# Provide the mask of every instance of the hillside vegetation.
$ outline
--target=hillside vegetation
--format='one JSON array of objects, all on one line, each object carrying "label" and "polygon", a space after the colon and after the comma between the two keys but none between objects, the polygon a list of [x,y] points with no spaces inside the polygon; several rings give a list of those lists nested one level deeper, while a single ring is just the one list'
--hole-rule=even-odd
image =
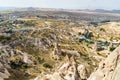
[{"label": "hillside vegetation", "polygon": [[[42,18],[37,16],[37,17],[31,15],[29,16],[25,16],[21,15],[23,16],[15,19],[10,19],[4,20],[0,22],[0,74],[0,80],[4,79],[7,80],[82,80],[87,80],[90,75],[94,70],[98,68],[99,62],[103,61],[112,52],[119,46],[120,42],[120,22],[105,22],[100,24],[100,26],[97,21],[97,24],[96,24],[77,22],[72,21],[56,20],[59,16],[56,15],[56,18]],[[20,12],[23,13],[24,15],[24,12]],[[114,18],[117,19],[119,18]]]}]

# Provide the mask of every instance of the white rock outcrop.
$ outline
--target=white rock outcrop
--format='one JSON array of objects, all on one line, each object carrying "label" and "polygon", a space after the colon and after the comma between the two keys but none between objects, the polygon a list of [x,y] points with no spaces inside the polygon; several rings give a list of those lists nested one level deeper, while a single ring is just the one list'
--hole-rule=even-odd
[{"label": "white rock outcrop", "polygon": [[114,50],[105,60],[101,62],[97,70],[91,74],[91,75],[88,80],[120,80],[120,75],[119,77],[120,73],[120,46]]},{"label": "white rock outcrop", "polygon": [[86,67],[83,65],[77,65],[76,61],[74,56],[71,57],[67,57],[68,60],[62,65],[59,67],[57,71],[56,71],[52,74],[48,74],[43,76],[45,77],[41,77],[39,76],[33,80],[86,80],[88,77],[88,75]]}]

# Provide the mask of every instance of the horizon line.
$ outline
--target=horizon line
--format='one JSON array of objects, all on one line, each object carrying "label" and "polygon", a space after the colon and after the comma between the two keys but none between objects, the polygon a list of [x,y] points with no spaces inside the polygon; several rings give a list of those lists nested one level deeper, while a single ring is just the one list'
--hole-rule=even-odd
[{"label": "horizon line", "polygon": [[58,9],[71,10],[99,10],[97,9],[102,10],[106,10],[111,11],[116,10],[120,10],[120,9],[110,9],[98,8],[93,9],[85,8],[60,8],[48,7],[39,7],[29,6],[25,7],[19,6],[0,6],[0,8],[35,8],[48,9]]}]

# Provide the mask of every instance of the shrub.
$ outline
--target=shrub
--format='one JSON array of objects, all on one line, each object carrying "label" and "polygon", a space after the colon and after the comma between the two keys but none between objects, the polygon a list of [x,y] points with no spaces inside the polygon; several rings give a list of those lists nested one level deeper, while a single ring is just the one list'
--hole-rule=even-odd
[{"label": "shrub", "polygon": [[3,40],[4,38],[4,36],[0,35],[0,40]]},{"label": "shrub", "polygon": [[45,63],[44,62],[43,67],[48,68],[54,68],[52,66],[47,63]]},{"label": "shrub", "polygon": [[91,37],[95,37],[94,36],[92,32],[90,32],[88,38],[91,39]]},{"label": "shrub", "polygon": [[25,21],[24,24],[26,26],[34,26],[34,24],[33,23],[29,21]]},{"label": "shrub", "polygon": [[111,51],[115,50],[115,47],[110,47],[110,51]]},{"label": "shrub", "polygon": [[104,31],[105,33],[105,29],[104,28],[100,28],[100,31]]},{"label": "shrub", "polygon": [[12,61],[10,61],[10,64],[11,68],[16,69],[20,69],[20,68],[24,69],[28,68],[28,65],[22,61],[20,59],[18,62]]}]

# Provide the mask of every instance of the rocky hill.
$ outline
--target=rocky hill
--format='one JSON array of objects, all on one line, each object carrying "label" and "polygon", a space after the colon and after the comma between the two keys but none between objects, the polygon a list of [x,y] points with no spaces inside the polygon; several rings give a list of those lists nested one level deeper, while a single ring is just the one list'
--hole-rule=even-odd
[{"label": "rocky hill", "polygon": [[[1,19],[0,24],[0,80],[88,80],[103,80],[101,79],[110,80],[116,80],[120,77],[117,78],[117,77],[119,73],[118,71],[119,67],[119,49],[118,47],[120,43],[120,22],[102,22],[102,24],[98,25],[88,23],[74,21],[74,17],[70,18],[69,19],[70,15],[66,14],[64,14],[69,16],[68,19],[72,21],[65,21],[60,19],[62,15],[58,16],[59,14],[53,17],[45,17],[45,18],[38,16],[34,15],[39,12],[37,12],[30,15],[25,15],[29,12],[21,12],[7,13],[1,14],[2,21]],[[118,19],[118,17],[114,17],[114,19]],[[9,19],[5,18],[7,17],[11,18]],[[52,12],[50,15],[54,14]],[[15,17],[16,15],[20,17]],[[75,15],[76,14],[72,15],[76,17]],[[74,13],[68,12],[72,14]],[[57,14],[56,11],[55,14]],[[20,14],[15,14],[18,13]]]}]

